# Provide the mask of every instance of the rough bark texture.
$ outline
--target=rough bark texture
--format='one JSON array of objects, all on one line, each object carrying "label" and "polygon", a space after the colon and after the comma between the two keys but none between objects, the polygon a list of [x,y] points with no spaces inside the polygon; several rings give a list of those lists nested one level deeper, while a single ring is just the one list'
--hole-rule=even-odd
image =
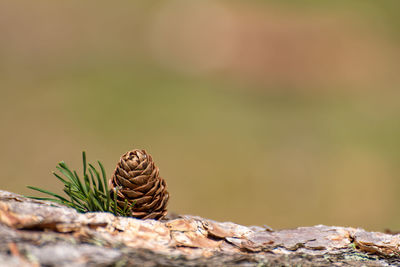
[{"label": "rough bark texture", "polygon": [[375,232],[368,232],[362,229],[326,226],[322,225],[275,231],[261,227],[247,227],[228,222],[223,223],[194,216],[178,216],[177,218],[161,221],[116,217],[108,213],[91,213],[81,214],[72,209],[47,202],[28,199],[16,194],[0,190],[0,266],[126,266],[276,266],[400,266],[400,235],[392,235]]}]

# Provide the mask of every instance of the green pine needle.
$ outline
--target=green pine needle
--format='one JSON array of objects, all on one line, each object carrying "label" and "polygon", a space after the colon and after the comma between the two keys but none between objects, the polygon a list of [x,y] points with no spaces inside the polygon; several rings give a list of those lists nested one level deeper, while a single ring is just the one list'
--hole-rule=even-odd
[{"label": "green pine needle", "polygon": [[71,207],[75,209],[79,212],[110,212],[117,216],[130,216],[131,214],[133,205],[125,201],[123,208],[119,207],[117,200],[117,196],[119,188],[114,188],[113,192],[109,192],[106,174],[103,166],[99,160],[97,162],[100,168],[99,172],[94,165],[87,163],[85,150],[82,152],[83,168],[83,180],[81,180],[76,171],[71,169],[62,161],[56,167],[59,173],[53,172],[54,176],[64,184],[63,192],[68,196],[67,198],[43,189],[31,186],[27,186],[28,188],[51,196],[52,197],[28,197],[34,199],[51,201],[53,202]]}]

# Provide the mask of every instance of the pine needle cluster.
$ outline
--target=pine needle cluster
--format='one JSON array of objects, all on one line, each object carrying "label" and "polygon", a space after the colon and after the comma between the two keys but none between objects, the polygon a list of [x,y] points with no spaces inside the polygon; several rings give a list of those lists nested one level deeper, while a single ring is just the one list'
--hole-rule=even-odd
[{"label": "pine needle cluster", "polygon": [[51,197],[29,197],[31,198],[41,200],[47,200],[68,206],[75,209],[79,212],[110,212],[117,216],[130,216],[132,212],[132,208],[135,203],[128,203],[126,200],[124,206],[120,207],[117,202],[117,198],[119,187],[115,187],[111,190],[109,190],[105,170],[101,162],[97,161],[100,171],[94,166],[86,161],[86,154],[83,150],[82,154],[83,166],[83,179],[82,181],[75,170],[71,170],[62,160],[56,167],[59,173],[53,172],[54,176],[63,183],[64,187],[63,190],[67,197],[39,188],[32,186],[27,187],[31,189],[48,195]]}]

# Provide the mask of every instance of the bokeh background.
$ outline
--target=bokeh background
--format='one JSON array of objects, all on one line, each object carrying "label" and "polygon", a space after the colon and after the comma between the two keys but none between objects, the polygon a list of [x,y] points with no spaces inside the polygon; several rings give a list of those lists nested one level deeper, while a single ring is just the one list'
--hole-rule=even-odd
[{"label": "bokeh background", "polygon": [[321,224],[363,227],[371,230],[400,229],[400,72],[400,17],[398,13],[400,2],[396,0],[308,1],[183,1],[24,1],[16,0],[0,2],[0,188],[23,194],[36,195],[25,187],[30,184],[61,193],[61,184],[50,174],[60,160],[81,171],[81,150],[87,150],[89,161],[101,160],[110,176],[121,154],[133,148],[144,148],[152,154],[168,184],[171,195],[170,210],[180,214],[192,214],[223,221],[231,221],[248,225],[267,225],[276,228]]}]

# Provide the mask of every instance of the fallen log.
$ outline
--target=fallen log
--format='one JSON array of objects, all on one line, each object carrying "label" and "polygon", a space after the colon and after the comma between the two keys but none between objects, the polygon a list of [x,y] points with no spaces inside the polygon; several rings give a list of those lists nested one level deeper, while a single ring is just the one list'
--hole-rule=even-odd
[{"label": "fallen log", "polygon": [[177,216],[162,221],[146,220],[115,216],[109,213],[78,213],[73,209],[50,202],[30,199],[10,192],[0,190],[0,266],[7,266],[172,266],[349,266],[400,266],[400,234],[393,235],[376,232],[368,232],[362,229],[321,225],[274,231],[268,227],[244,226],[229,222],[220,222],[195,216]]}]

